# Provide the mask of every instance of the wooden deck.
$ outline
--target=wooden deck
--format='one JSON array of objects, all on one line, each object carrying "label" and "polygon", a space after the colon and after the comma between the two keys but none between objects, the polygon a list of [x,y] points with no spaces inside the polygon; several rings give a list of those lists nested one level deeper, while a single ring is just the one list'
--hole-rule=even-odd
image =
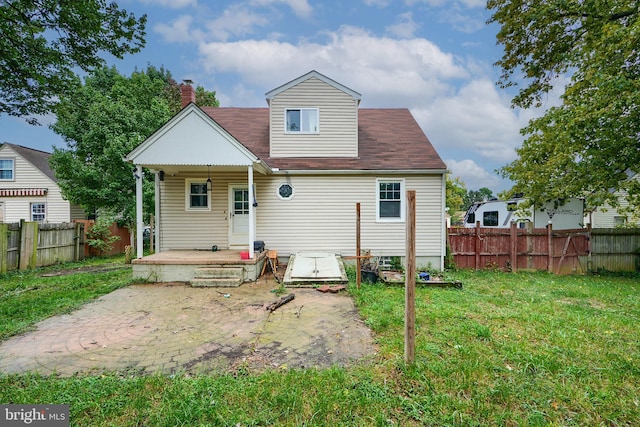
[{"label": "wooden deck", "polygon": [[266,251],[255,254],[254,258],[245,260],[241,259],[240,251],[234,250],[206,251],[208,250],[170,250],[146,256],[140,259],[133,260],[131,264],[154,264],[169,265],[173,264],[186,265],[205,265],[254,264],[263,259],[266,255]]},{"label": "wooden deck", "polygon": [[191,282],[196,276],[196,270],[200,268],[213,267],[232,269],[242,268],[243,272],[243,280],[247,282],[254,281],[259,277],[268,252],[255,253],[253,259],[241,259],[240,251],[234,250],[207,251],[203,250],[170,250],[132,260],[133,268],[133,277],[153,282]]}]

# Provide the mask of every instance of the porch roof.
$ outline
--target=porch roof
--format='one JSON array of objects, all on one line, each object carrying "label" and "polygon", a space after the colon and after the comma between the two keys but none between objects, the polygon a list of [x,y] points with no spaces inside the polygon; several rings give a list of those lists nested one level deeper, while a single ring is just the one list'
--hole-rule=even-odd
[{"label": "porch roof", "polygon": [[249,166],[259,162],[258,157],[194,104],[190,104],[181,111],[140,145],[125,157],[128,162],[149,167],[171,166]]}]

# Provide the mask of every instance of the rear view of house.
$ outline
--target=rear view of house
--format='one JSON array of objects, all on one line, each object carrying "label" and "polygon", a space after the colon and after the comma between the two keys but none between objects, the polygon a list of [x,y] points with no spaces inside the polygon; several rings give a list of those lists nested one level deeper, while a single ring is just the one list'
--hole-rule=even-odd
[{"label": "rear view of house", "polygon": [[[378,256],[405,256],[406,190],[415,190],[417,203],[417,264],[442,268],[445,254],[445,179],[446,167],[408,109],[361,109],[359,93],[314,70],[266,93],[267,108],[199,108],[194,103],[193,88],[183,85],[184,109],[126,157],[139,172],[143,166],[156,174],[157,251],[229,249],[249,252],[249,258],[255,257],[256,242],[264,242],[267,248],[276,249],[281,258],[303,251],[321,251],[347,256],[356,255],[356,203],[361,203],[361,247]],[[138,218],[142,218],[140,202]]]},{"label": "rear view of house", "polygon": [[85,219],[84,213],[81,208],[64,199],[54,174],[48,163],[49,153],[15,144],[3,143],[0,147],[0,222],[12,223],[20,220],[51,223],[68,222],[74,219]]}]

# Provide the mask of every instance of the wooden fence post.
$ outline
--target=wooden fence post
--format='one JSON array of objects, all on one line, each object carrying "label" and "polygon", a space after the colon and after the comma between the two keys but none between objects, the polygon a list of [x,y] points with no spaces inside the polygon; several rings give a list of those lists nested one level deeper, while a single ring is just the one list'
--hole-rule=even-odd
[{"label": "wooden fence post", "polygon": [[547,242],[548,248],[547,246],[548,260],[548,272],[553,272],[553,246],[552,229],[552,225],[550,222],[547,226]]},{"label": "wooden fence post", "polygon": [[357,288],[360,289],[361,283],[361,206],[358,201],[356,204],[356,280]]},{"label": "wooden fence post", "polygon": [[8,224],[4,223],[0,223],[0,273],[6,273],[8,270],[8,259],[9,241],[9,237]]},{"label": "wooden fence post", "polygon": [[19,265],[19,270],[32,269],[36,267],[37,263],[38,235],[38,222],[27,222],[22,219],[20,223],[21,229]]},{"label": "wooden fence post", "polygon": [[480,231],[480,222],[476,220],[475,235],[475,269],[478,270],[480,269],[480,251],[482,244],[481,246]]},{"label": "wooden fence post", "polygon": [[510,255],[511,271],[516,273],[517,269],[517,240],[518,236],[516,224],[515,222],[511,222],[510,231]]},{"label": "wooden fence post", "polygon": [[415,359],[415,338],[416,334],[415,327],[415,299],[416,277],[416,256],[415,252],[416,228],[416,190],[407,191],[406,257],[405,286],[405,353],[404,360],[407,365],[413,364]]},{"label": "wooden fence post", "polygon": [[75,224],[74,245],[75,243],[74,256],[74,261],[78,261],[84,258],[84,246],[83,242],[84,230],[84,223],[76,222]]}]

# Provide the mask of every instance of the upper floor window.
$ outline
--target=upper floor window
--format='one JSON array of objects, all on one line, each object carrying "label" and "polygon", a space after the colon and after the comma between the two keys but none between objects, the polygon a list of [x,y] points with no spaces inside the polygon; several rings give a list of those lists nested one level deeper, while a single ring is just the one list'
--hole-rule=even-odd
[{"label": "upper floor window", "polygon": [[285,133],[319,133],[319,110],[316,108],[299,108],[297,109],[287,109],[285,113],[286,118],[285,123]]},{"label": "upper floor window", "polygon": [[14,159],[0,158],[0,180],[14,180]]},{"label": "upper floor window", "polygon": [[405,209],[404,205],[405,201],[404,194],[404,180],[382,180],[377,180],[378,185],[377,198],[377,221],[404,221],[404,213]]}]

